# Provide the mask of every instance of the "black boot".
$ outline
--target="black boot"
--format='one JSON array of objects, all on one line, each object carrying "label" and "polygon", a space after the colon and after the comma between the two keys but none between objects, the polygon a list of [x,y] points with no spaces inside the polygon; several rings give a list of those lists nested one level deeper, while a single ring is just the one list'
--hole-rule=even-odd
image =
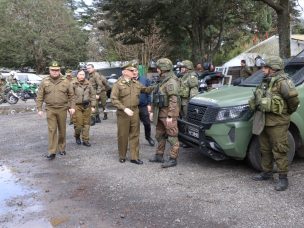
[{"label": "black boot", "polygon": [[285,191],[288,187],[288,181],[287,174],[279,174],[279,178],[277,183],[275,187],[275,190],[278,191]]},{"label": "black boot", "polygon": [[158,154],[155,154],[153,158],[149,159],[149,162],[163,163],[164,161],[163,156]]},{"label": "black boot", "polygon": [[83,141],[83,145],[89,147],[92,145],[87,141]]},{"label": "black boot", "polygon": [[93,126],[95,125],[95,117],[91,117],[91,121],[90,125]]},{"label": "black boot", "polygon": [[79,145],[81,145],[81,141],[79,137],[76,137],[76,143]]},{"label": "black boot", "polygon": [[253,180],[258,181],[268,180],[272,178],[273,177],[273,173],[271,172],[262,172],[252,177]]},{"label": "black boot", "polygon": [[101,123],[101,120],[99,115],[100,114],[96,115],[95,122],[96,123]]},{"label": "black boot", "polygon": [[170,159],[160,166],[163,168],[166,168],[176,166],[177,164],[177,163],[176,159],[170,157]]},{"label": "black boot", "polygon": [[146,137],[146,139],[148,142],[150,146],[154,146],[155,144],[154,140],[150,137]]},{"label": "black boot", "polygon": [[107,113],[105,111],[104,114],[103,120],[107,120],[108,118]]},{"label": "black boot", "polygon": [[49,154],[46,156],[48,160],[52,160],[55,159],[56,155],[57,154]]}]

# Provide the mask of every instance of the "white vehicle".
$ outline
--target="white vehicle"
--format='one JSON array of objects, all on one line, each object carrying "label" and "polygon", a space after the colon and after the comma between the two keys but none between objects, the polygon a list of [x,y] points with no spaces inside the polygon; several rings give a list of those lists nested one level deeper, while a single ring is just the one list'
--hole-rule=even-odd
[{"label": "white vehicle", "polygon": [[16,73],[16,75],[15,76],[17,80],[23,83],[25,82],[28,83],[35,84],[39,85],[41,83],[42,79],[43,78],[35,74],[31,73]]}]

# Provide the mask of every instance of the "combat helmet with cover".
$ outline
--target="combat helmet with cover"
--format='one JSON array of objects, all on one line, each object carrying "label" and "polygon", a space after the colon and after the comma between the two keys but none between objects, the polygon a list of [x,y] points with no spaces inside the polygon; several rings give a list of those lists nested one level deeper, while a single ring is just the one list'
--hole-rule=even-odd
[{"label": "combat helmet with cover", "polygon": [[193,63],[189,60],[184,60],[183,62],[182,60],[181,67],[184,67],[188,69],[189,70],[193,70],[194,68]]},{"label": "combat helmet with cover", "polygon": [[278,56],[270,56],[266,58],[265,59],[265,60],[263,64],[261,65],[263,66],[271,68],[274,70],[282,70],[284,68],[284,64],[282,59]]},{"label": "combat helmet with cover", "polygon": [[169,71],[173,69],[173,65],[170,59],[166,58],[162,58],[160,59],[156,62],[157,68],[158,68],[162,71]]}]

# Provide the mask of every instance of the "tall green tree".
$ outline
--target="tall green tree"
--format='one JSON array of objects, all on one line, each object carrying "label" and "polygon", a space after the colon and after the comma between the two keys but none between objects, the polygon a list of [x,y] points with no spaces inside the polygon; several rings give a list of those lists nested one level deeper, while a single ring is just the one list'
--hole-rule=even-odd
[{"label": "tall green tree", "polygon": [[[248,0],[233,0],[229,1],[221,0],[182,0],[178,1],[166,0],[160,0],[156,1],[148,0],[135,0],[131,1],[117,0],[103,0],[98,3],[102,6],[101,10],[109,13],[103,13],[104,19],[109,20],[113,23],[108,24],[108,28],[115,37],[121,40],[126,44],[142,42],[140,37],[147,35],[151,32],[151,24],[156,23],[162,30],[163,36],[167,38],[173,47],[180,45],[188,45],[191,56],[181,56],[179,57],[187,58],[191,57],[195,62],[203,59],[210,60],[215,53],[225,44],[239,37],[242,37],[244,33],[250,33],[253,26],[251,19],[255,18],[257,13],[263,14],[256,10],[259,3]],[[254,24],[260,24],[266,20],[260,20]],[[264,28],[272,26],[269,22]]]},{"label": "tall green tree", "polygon": [[86,58],[86,46],[87,36],[86,32],[82,30],[78,24],[74,19],[71,11],[66,5],[66,1],[62,0],[25,0],[21,1],[15,0],[0,0],[0,24],[2,25],[0,28],[0,65],[10,67],[31,66],[36,68],[37,72],[43,72],[51,59],[55,59],[65,66],[75,66]]},{"label": "tall green tree", "polygon": [[263,2],[273,9],[276,12],[277,16],[277,29],[279,37],[279,52],[281,57],[284,58],[289,58],[291,53],[290,48],[290,17],[291,13],[298,15],[298,13],[295,9],[296,1],[294,0],[258,0],[262,2]]}]

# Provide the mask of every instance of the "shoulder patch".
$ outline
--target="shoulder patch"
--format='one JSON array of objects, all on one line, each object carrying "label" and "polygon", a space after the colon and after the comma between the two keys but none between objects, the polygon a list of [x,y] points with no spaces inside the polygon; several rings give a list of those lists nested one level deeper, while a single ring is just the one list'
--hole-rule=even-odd
[{"label": "shoulder patch", "polygon": [[172,84],[168,84],[167,87],[168,92],[169,91],[173,91],[174,89],[174,85]]}]

